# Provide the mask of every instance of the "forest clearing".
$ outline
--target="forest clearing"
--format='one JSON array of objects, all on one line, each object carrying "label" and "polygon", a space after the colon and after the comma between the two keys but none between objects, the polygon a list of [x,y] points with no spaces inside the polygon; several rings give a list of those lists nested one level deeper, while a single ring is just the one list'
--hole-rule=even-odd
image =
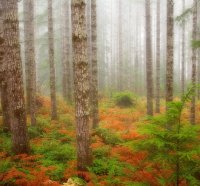
[{"label": "forest clearing", "polygon": [[5,186],[200,186],[200,0],[43,0],[0,0],[0,148],[0,185]]}]

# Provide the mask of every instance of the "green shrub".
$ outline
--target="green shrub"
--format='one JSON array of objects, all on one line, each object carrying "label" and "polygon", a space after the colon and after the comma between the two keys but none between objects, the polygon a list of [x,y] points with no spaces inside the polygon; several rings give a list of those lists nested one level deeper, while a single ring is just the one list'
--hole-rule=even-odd
[{"label": "green shrub", "polygon": [[38,117],[37,120],[37,122],[35,126],[29,126],[28,129],[29,136],[31,139],[34,138],[42,136],[45,131],[44,130],[45,128],[50,126],[50,121],[47,119],[43,119],[45,118]]},{"label": "green shrub", "polygon": [[0,173],[5,173],[6,172],[11,168],[12,168],[13,165],[11,161],[10,160],[6,160],[2,161],[1,159],[0,164]]},{"label": "green shrub", "polygon": [[167,179],[159,176],[158,180],[162,185],[175,184],[179,182],[180,184],[180,180],[186,180],[188,185],[199,185],[200,181],[198,180],[196,176],[200,171],[200,148],[199,135],[200,129],[198,126],[194,126],[190,124],[185,124],[181,122],[181,115],[186,101],[190,100],[190,94],[188,94],[183,98],[182,102],[172,102],[168,104],[168,109],[165,115],[157,116],[150,119],[150,124],[146,124],[141,127],[140,133],[147,137],[145,140],[140,140],[137,146],[139,150],[143,150],[148,151],[149,156],[147,157],[146,161],[148,161],[156,163],[160,162],[160,169],[165,170],[170,170],[174,173]]},{"label": "green shrub", "polygon": [[42,146],[40,146],[34,147],[34,153],[36,154],[40,154],[44,156],[44,158],[42,161],[45,163],[50,162],[53,163],[48,165],[51,165],[57,162],[64,163],[75,158],[75,149],[72,145],[68,144],[63,144],[57,141],[45,141],[47,142],[43,142]]},{"label": "green shrub", "polygon": [[126,107],[124,108],[135,106],[136,104],[136,97],[130,92],[122,92],[118,93],[115,93],[113,97],[114,99],[115,104],[120,107]]},{"label": "green shrub", "polygon": [[89,170],[97,175],[108,175],[113,177],[114,176],[122,176],[123,174],[123,172],[124,164],[115,159],[103,158],[101,159],[95,159],[92,166],[89,169]]},{"label": "green shrub", "polygon": [[94,153],[95,158],[99,158],[108,157],[109,155],[110,149],[112,149],[108,146],[102,146],[104,147],[97,148],[93,150],[93,155]]},{"label": "green shrub", "polygon": [[58,165],[53,165],[55,166],[55,170],[49,171],[48,170],[47,175],[49,175],[52,180],[57,181],[61,180],[64,176],[64,172],[66,168],[66,165],[62,164],[56,164]]},{"label": "green shrub", "polygon": [[5,133],[2,131],[0,131],[0,137],[1,135],[0,142],[0,152],[7,152],[8,154],[12,154],[12,149],[11,151],[12,147],[11,137],[10,133]]},{"label": "green shrub", "polygon": [[102,139],[105,144],[116,145],[122,143],[123,141],[117,133],[113,133],[109,130],[104,128],[98,128],[97,130],[96,128],[96,133],[101,139],[102,137]]}]

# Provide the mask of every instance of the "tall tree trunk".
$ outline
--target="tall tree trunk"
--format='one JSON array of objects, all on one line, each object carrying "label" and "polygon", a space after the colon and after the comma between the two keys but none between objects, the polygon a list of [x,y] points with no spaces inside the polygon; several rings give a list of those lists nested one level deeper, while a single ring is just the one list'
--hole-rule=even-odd
[{"label": "tall tree trunk", "polygon": [[89,106],[89,68],[87,50],[87,40],[86,17],[85,12],[86,8],[86,4],[85,0],[72,0],[72,23],[73,53],[74,75],[75,102],[75,110],[77,130],[77,161],[78,165],[77,166],[78,170],[82,171],[86,171],[91,162],[90,142],[89,125],[89,113],[90,115]]},{"label": "tall tree trunk", "polygon": [[30,112],[31,121],[31,125],[35,125],[36,123],[35,108],[36,110],[36,71],[35,52],[35,46],[34,39],[35,41],[34,22],[34,1],[32,0],[24,0],[24,25],[25,45],[25,62],[26,76],[26,80],[27,100],[27,109],[29,114]]},{"label": "tall tree trunk", "polygon": [[[191,124],[195,124],[196,116],[196,111],[195,107],[196,103],[196,94],[195,96],[196,90],[195,92],[196,88],[195,89],[196,81],[196,70],[197,50],[196,48],[192,47],[192,84],[194,87],[194,94],[192,98],[191,107],[191,119],[190,117]],[[194,0],[193,13],[193,24],[192,39],[194,42],[197,38],[197,4],[198,6],[197,2],[199,1],[195,0]]]},{"label": "tall tree trunk", "polygon": [[4,41],[3,36],[3,15],[2,2],[0,2],[0,70],[1,74],[0,79],[0,86],[1,100],[1,104],[3,120],[3,131],[6,132],[10,131],[10,120],[8,112],[8,105],[7,92],[6,94],[7,88],[7,83],[4,78],[3,75],[3,69],[6,67],[2,65],[8,65],[3,62],[4,55],[3,46]]},{"label": "tall tree trunk", "polygon": [[118,16],[119,32],[118,30],[119,34],[118,36],[119,41],[118,46],[119,44],[118,49],[119,54],[118,52],[119,57],[118,60],[119,58],[118,67],[118,91],[123,91],[123,70],[124,66],[123,61],[123,44],[122,37],[123,39],[122,34],[122,22],[123,24],[122,15],[122,2],[123,2],[122,0],[118,0],[119,15]]},{"label": "tall tree trunk", "polygon": [[51,116],[52,120],[58,119],[57,118],[57,111],[56,94],[56,83],[55,72],[54,55],[54,37],[53,20],[53,15],[52,4],[52,0],[48,0],[48,38],[49,52],[49,56],[50,74],[50,85],[51,103]]},{"label": "tall tree trunk", "polygon": [[158,0],[157,3],[157,39],[156,44],[157,42],[156,51],[156,113],[160,113],[160,1]]},{"label": "tall tree trunk", "polygon": [[166,71],[166,102],[170,102],[173,101],[173,75],[174,53],[174,43],[173,45],[174,39],[174,5],[174,1],[172,0],[167,0],[167,54]]},{"label": "tall tree trunk", "polygon": [[16,154],[27,153],[29,152],[29,145],[28,141],[26,121],[25,104],[23,86],[22,68],[22,64],[20,55],[19,34],[18,8],[16,0],[3,0],[2,3],[4,12],[3,14],[4,18],[3,29],[3,34],[5,41],[3,45],[4,51],[4,57],[3,62],[9,65],[4,69],[3,73],[4,81],[7,81],[7,94],[6,94],[8,101],[8,106],[9,110],[8,110],[11,121],[11,128],[12,140],[13,150]]},{"label": "tall tree trunk", "polygon": [[[181,65],[182,63],[181,67],[182,65],[181,78],[181,90],[182,96],[184,95],[185,91],[185,23],[183,23],[182,38],[182,61]],[[183,4],[182,10],[184,13],[185,9],[185,0],[183,0],[182,4]]]},{"label": "tall tree trunk", "polygon": [[92,122],[93,128],[97,128],[99,120],[98,105],[98,77],[97,72],[98,74],[97,56],[97,22],[96,4],[96,0],[92,0],[91,3],[91,15],[92,39],[92,51],[91,76],[91,85],[90,89],[91,93],[91,112]]},{"label": "tall tree trunk", "polygon": [[70,68],[71,68],[71,53],[70,55],[71,48],[70,27],[70,17],[71,19],[70,12],[70,2],[69,0],[65,0],[63,5],[62,14],[62,35],[63,33],[62,40],[63,44],[62,49],[62,55],[63,71],[63,75],[62,73],[63,79],[62,78],[63,87],[63,96],[65,99],[66,100],[70,102],[72,98],[71,99],[72,95],[71,85],[72,79]]},{"label": "tall tree trunk", "polygon": [[153,76],[152,71],[153,73],[152,64],[152,41],[151,36],[152,38],[151,32],[152,34],[151,27],[151,13],[150,0],[146,0],[145,2],[146,10],[146,73],[147,91],[147,114],[149,115],[153,115]]}]

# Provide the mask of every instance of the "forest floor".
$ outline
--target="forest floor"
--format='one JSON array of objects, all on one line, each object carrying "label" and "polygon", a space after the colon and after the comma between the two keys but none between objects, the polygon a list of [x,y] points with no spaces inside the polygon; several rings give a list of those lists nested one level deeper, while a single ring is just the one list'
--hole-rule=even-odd
[{"label": "forest floor", "polygon": [[[68,179],[73,177],[78,182],[83,181],[77,178],[82,177],[86,185],[91,186],[126,186],[159,185],[156,178],[157,176],[167,173],[157,169],[152,170],[150,164],[143,161],[147,153],[140,151],[136,151],[134,143],[139,140],[143,140],[144,137],[138,134],[137,127],[146,123],[146,115],[145,102],[142,98],[136,107],[126,108],[120,108],[115,106],[111,100],[102,100],[100,103],[100,128],[92,135],[93,165],[89,168],[89,172],[76,172],[76,139],[74,113],[73,107],[65,104],[63,100],[59,99],[58,110],[59,117],[58,121],[51,121],[50,116],[50,100],[46,97],[39,97],[38,100],[37,126],[33,127],[29,126],[28,130],[30,140],[31,152],[29,155],[25,154],[17,155],[12,154],[11,149],[11,143],[10,134],[6,134],[0,129],[0,185],[39,186],[58,186],[66,183]],[[183,114],[183,119],[188,120],[188,112],[186,108]],[[164,105],[160,110],[164,111]],[[200,110],[199,104],[197,109]],[[29,117],[27,122],[30,123]]]}]

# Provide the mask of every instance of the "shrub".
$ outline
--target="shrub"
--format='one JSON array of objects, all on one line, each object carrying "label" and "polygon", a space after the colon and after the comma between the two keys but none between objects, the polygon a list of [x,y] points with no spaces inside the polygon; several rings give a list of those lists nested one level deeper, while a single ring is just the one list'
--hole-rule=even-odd
[{"label": "shrub", "polygon": [[124,108],[135,106],[136,104],[136,97],[130,92],[122,92],[118,93],[115,93],[113,97],[114,99],[115,104],[120,107],[126,107]]},{"label": "shrub", "polygon": [[119,137],[121,136],[115,133],[113,133],[109,130],[104,128],[98,128],[96,131],[96,135],[97,135],[102,139],[105,144],[116,145],[123,142],[123,140]]},{"label": "shrub", "polygon": [[102,146],[104,147],[97,148],[93,150],[93,155],[94,153],[95,158],[99,158],[108,157],[110,149],[110,147],[108,146]]},{"label": "shrub", "polygon": [[36,147],[35,146],[34,153],[36,154],[40,154],[44,156],[44,162],[50,162],[55,163],[57,162],[64,163],[69,160],[71,160],[75,158],[75,151],[74,147],[68,144],[64,144],[60,143],[57,141],[45,141],[47,142],[43,142],[42,146]]},{"label": "shrub", "polygon": [[6,172],[13,166],[10,160],[3,160],[5,161],[1,160],[0,163],[0,172],[1,174]]},{"label": "shrub", "polygon": [[103,158],[101,159],[95,159],[92,166],[88,169],[92,172],[98,175],[108,175],[113,177],[114,176],[122,176],[123,174],[123,170],[124,166],[122,162],[121,164],[118,160],[115,159]]},{"label": "shrub", "polygon": [[[146,161],[154,162],[154,163],[162,173],[157,179],[160,184],[164,185],[173,184],[177,185],[177,183],[181,184],[181,181],[186,180],[188,185],[199,185],[199,181],[196,177],[196,175],[200,170],[200,144],[198,135],[200,131],[199,127],[188,124],[181,123],[181,115],[186,101],[190,100],[190,94],[187,94],[181,102],[173,102],[168,104],[168,109],[166,114],[160,116],[154,117],[150,120],[150,124],[143,125],[140,130],[141,134],[145,135],[146,139],[139,142],[137,145],[140,150],[148,151],[149,156],[147,157]],[[166,177],[166,170],[169,173]]]}]

